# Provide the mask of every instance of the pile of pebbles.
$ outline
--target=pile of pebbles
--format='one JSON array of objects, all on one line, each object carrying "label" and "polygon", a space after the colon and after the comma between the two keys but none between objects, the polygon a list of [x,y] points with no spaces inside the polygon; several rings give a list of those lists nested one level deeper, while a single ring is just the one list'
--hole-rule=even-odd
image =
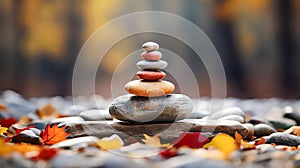
[{"label": "pile of pebbles", "polygon": [[[134,144],[120,148],[112,153],[93,148],[93,144],[101,138],[118,135],[126,142],[126,131],[131,133],[144,132],[150,126],[151,129],[166,128],[166,123],[159,124],[155,123],[140,124],[138,130],[136,123],[131,123],[123,124],[115,120],[109,113],[108,109],[111,104],[111,100],[106,100],[99,96],[95,96],[101,104],[100,108],[95,104],[92,103],[91,98],[78,97],[76,106],[73,104],[72,99],[60,97],[37,98],[25,99],[19,94],[13,91],[8,90],[3,92],[0,97],[2,103],[8,107],[6,112],[0,112],[0,119],[12,117],[19,120],[22,116],[27,116],[33,120],[30,124],[37,127],[20,133],[27,136],[19,137],[19,141],[23,142],[29,139],[29,143],[36,138],[47,123],[58,123],[62,125],[67,125],[65,131],[69,133],[69,139],[50,147],[55,148],[61,149],[56,157],[45,163],[50,167],[98,167],[102,166],[115,167],[149,167],[167,165],[171,167],[193,167],[201,165],[216,167],[274,167],[274,165],[282,167],[298,167],[300,158],[299,148],[300,140],[298,136],[286,133],[280,131],[299,124],[300,100],[264,99],[242,100],[234,98],[227,98],[225,108],[208,114],[210,99],[205,98],[193,100],[194,105],[200,105],[198,111],[193,111],[187,119],[176,121],[179,123],[195,120],[192,128],[197,130],[203,120],[218,120],[214,128],[216,133],[221,132],[225,132],[230,133],[239,130],[244,130],[247,134],[242,135],[250,141],[254,141],[259,137],[264,137],[267,143],[259,145],[254,150],[239,150],[233,153],[231,161],[217,161],[207,157],[211,155],[210,150],[202,149],[193,150],[191,149],[181,149],[179,155],[169,159],[164,159],[157,155],[158,149],[153,147],[141,144]],[[8,158],[6,157],[0,157],[0,165],[3,167],[38,167],[37,163],[26,159],[17,153]],[[49,103],[56,108],[67,117],[45,121],[39,119],[34,111]],[[143,155],[143,158],[138,158],[125,157],[117,154],[128,155]],[[209,124],[205,122],[201,124],[207,128]],[[215,98],[215,102],[220,103],[223,101]],[[108,124],[116,128],[107,127]]]}]

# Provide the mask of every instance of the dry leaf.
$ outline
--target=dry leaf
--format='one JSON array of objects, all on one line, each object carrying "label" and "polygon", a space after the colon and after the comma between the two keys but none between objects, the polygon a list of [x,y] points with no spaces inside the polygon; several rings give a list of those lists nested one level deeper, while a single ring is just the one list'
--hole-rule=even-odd
[{"label": "dry leaf", "polygon": [[7,106],[3,105],[0,101],[0,111],[2,111],[6,112],[7,110]]},{"label": "dry leaf", "polygon": [[158,154],[164,158],[169,158],[173,157],[177,155],[177,149],[175,148],[170,148],[163,150]]},{"label": "dry leaf", "polygon": [[57,155],[58,151],[57,149],[48,148],[44,148],[38,153],[39,154],[30,158],[35,161],[44,160],[50,160]]},{"label": "dry leaf", "polygon": [[101,146],[99,147],[105,150],[119,149],[120,148],[124,145],[124,143],[120,137],[117,135],[115,134],[109,137],[103,138],[98,141],[98,145]]},{"label": "dry leaf", "polygon": [[255,141],[254,145],[256,145],[256,146],[261,144],[265,144],[266,142],[265,138],[261,137],[259,140]]},{"label": "dry leaf", "polygon": [[32,151],[37,152],[39,152],[41,149],[39,146],[26,143],[21,143],[19,144],[14,144],[13,147],[14,150],[19,152],[20,153],[24,155],[29,152],[34,152]]},{"label": "dry leaf", "polygon": [[0,152],[0,156],[4,156],[7,155],[5,156],[12,154],[10,153],[14,152],[13,145],[7,145],[4,140],[5,139],[1,139],[0,137],[0,150],[1,148]]},{"label": "dry leaf", "polygon": [[192,148],[195,149],[203,147],[203,145],[204,145],[210,141],[210,139],[200,134],[202,133],[199,132],[184,132],[173,142],[175,148],[186,147]]},{"label": "dry leaf", "polygon": [[8,128],[12,125],[18,122],[17,121],[17,120],[13,118],[7,118],[3,119],[0,119],[0,125],[4,126],[2,127],[7,127]]},{"label": "dry leaf", "polygon": [[235,132],[235,139],[236,143],[240,146],[242,141],[243,141],[243,139],[241,135],[237,132]]},{"label": "dry leaf", "polygon": [[66,126],[58,128],[57,125],[57,124],[52,125],[52,128],[48,123],[44,131],[41,132],[41,137],[45,144],[50,145],[55,144],[62,141],[66,140],[66,136],[69,134],[65,132],[64,133],[65,127]]},{"label": "dry leaf", "polygon": [[255,145],[248,142],[244,141],[241,135],[237,132],[235,132],[235,141],[238,146],[240,146],[241,149],[255,149],[256,147]]},{"label": "dry leaf", "polygon": [[291,127],[285,131],[283,132],[285,133],[292,134],[298,136],[300,136],[300,126],[293,126]]},{"label": "dry leaf", "polygon": [[0,134],[4,135],[2,134],[7,133],[8,128],[4,127],[1,127],[1,124],[0,127]]},{"label": "dry leaf", "polygon": [[142,139],[142,141],[146,144],[151,146],[162,147],[170,148],[173,146],[170,144],[161,144],[160,140],[158,136],[159,135],[153,135],[155,136],[151,137],[146,134],[144,134],[145,139]]},{"label": "dry leaf", "polygon": [[257,147],[255,145],[248,142],[242,141],[241,145],[241,149],[247,149],[245,150],[254,149]]},{"label": "dry leaf", "polygon": [[34,152],[38,152],[42,149],[38,146],[24,143],[16,144],[7,143],[2,139],[0,139],[0,156],[8,156],[12,153],[14,152],[18,152],[22,154],[23,155],[27,154],[25,153],[36,151]]},{"label": "dry leaf", "polygon": [[37,110],[36,113],[39,117],[40,119],[45,120],[49,120],[59,118],[60,114],[56,109],[55,107],[54,107],[50,104],[46,104],[45,106],[40,109]]},{"label": "dry leaf", "polygon": [[224,156],[228,158],[232,152],[238,149],[238,147],[235,140],[230,136],[226,134],[217,134],[212,140],[212,141],[204,145],[205,149],[206,148],[211,146],[216,148],[220,150],[224,155]]}]

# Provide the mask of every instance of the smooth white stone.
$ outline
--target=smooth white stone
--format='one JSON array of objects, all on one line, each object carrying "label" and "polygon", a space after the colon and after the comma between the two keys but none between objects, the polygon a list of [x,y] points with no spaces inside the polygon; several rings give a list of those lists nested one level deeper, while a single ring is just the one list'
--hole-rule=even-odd
[{"label": "smooth white stone", "polygon": [[149,51],[147,52],[157,50],[159,49],[159,45],[157,43],[153,42],[147,42],[143,44],[142,47],[144,51]]}]

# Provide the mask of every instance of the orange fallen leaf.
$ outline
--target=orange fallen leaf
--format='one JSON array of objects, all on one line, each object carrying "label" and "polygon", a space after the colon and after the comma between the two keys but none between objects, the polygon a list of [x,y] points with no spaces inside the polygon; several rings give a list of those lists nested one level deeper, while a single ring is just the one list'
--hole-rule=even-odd
[{"label": "orange fallen leaf", "polygon": [[5,142],[5,140],[0,138],[0,150],[1,148],[0,152],[0,156],[5,156],[9,155],[14,151],[13,146],[14,145],[7,145]]},{"label": "orange fallen leaf", "polygon": [[146,144],[151,146],[162,147],[170,148],[173,146],[170,144],[161,144],[160,140],[158,136],[159,135],[153,135],[155,136],[151,137],[146,134],[144,134],[145,139],[142,139],[142,141]]},{"label": "orange fallen leaf", "polygon": [[124,143],[120,137],[117,135],[116,134],[112,135],[112,136],[100,139],[97,144],[101,147],[100,148],[104,149],[105,150],[110,150],[117,149],[121,148],[124,144]]},{"label": "orange fallen leaf", "polygon": [[58,128],[57,125],[57,124],[52,125],[52,128],[48,123],[44,131],[41,132],[41,137],[45,144],[50,145],[55,144],[62,141],[66,140],[66,136],[69,134],[65,132],[64,133],[65,127],[66,126]]},{"label": "orange fallen leaf", "polygon": [[243,141],[243,139],[241,135],[237,132],[235,132],[235,139],[236,143],[240,146],[242,141]]},{"label": "orange fallen leaf", "polygon": [[7,110],[7,106],[3,105],[0,101],[0,110],[6,112]]},{"label": "orange fallen leaf", "polygon": [[29,152],[38,152],[42,149],[39,146],[26,143],[22,143],[18,144],[14,144],[13,147],[14,151],[17,151],[23,155],[24,155]]},{"label": "orange fallen leaf", "polygon": [[259,140],[255,141],[254,145],[256,145],[256,146],[261,144],[265,144],[266,142],[265,138],[261,137]]},{"label": "orange fallen leaf", "polygon": [[39,146],[35,145],[33,145],[25,143],[15,144],[7,143],[3,140],[5,139],[0,139],[0,156],[8,156],[14,152],[18,152],[23,155],[24,155],[29,152],[38,152],[42,149]]},{"label": "orange fallen leaf", "polygon": [[291,127],[285,131],[283,132],[285,133],[292,134],[298,136],[300,136],[300,126],[293,126]]},{"label": "orange fallen leaf", "polygon": [[235,132],[235,141],[238,146],[242,149],[255,149],[256,147],[255,145],[248,142],[244,141],[241,135],[237,132]]},{"label": "orange fallen leaf", "polygon": [[59,118],[60,114],[56,109],[55,107],[54,107],[50,104],[46,104],[45,106],[40,109],[36,110],[36,114],[38,115],[40,119],[45,120],[49,120]]},{"label": "orange fallen leaf", "polygon": [[7,133],[8,128],[4,127],[1,127],[1,124],[0,127],[0,134],[4,135],[2,134]]},{"label": "orange fallen leaf", "polygon": [[203,147],[203,145],[204,145],[210,141],[210,139],[204,136],[199,132],[185,132],[181,134],[180,135],[173,143],[175,148],[177,148],[186,147],[195,149]]},{"label": "orange fallen leaf", "polygon": [[217,134],[212,140],[212,141],[204,145],[203,147],[207,148],[211,146],[216,148],[220,150],[224,155],[228,159],[231,154],[231,153],[238,149],[238,145],[237,145],[235,140],[230,136],[226,134]]}]

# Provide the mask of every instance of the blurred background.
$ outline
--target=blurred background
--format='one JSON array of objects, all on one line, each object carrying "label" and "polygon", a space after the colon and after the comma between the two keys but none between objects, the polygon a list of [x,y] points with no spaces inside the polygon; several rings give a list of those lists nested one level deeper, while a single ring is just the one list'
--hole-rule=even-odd
[{"label": "blurred background", "polygon": [[[223,62],[226,73],[228,88],[226,95],[241,98],[266,98],[271,97],[294,98],[300,98],[300,0],[192,0],[188,1],[180,0],[141,0],[137,1],[131,0],[87,0],[83,1],[75,0],[0,0],[0,91],[11,89],[21,93],[26,97],[36,97],[60,95],[64,96],[72,94],[72,71],[80,48],[92,33],[112,19],[129,13],[148,10],[169,12],[184,17],[200,27],[208,36],[215,46]],[[110,85],[112,75],[116,67],[129,53],[140,48],[141,44],[146,41],[151,40],[159,42],[163,47],[168,49],[180,56],[189,64],[197,79],[201,96],[210,96],[210,84],[206,69],[201,64],[194,64],[201,61],[190,48],[175,38],[160,34],[150,33],[134,35],[120,41],[108,51],[99,67],[96,83],[96,92],[106,98],[111,98]],[[109,33],[121,32],[123,27],[117,27]],[[142,26],[146,19],[137,21]],[[174,80],[171,76],[168,80]],[[104,38],[109,38],[109,34]]]}]

